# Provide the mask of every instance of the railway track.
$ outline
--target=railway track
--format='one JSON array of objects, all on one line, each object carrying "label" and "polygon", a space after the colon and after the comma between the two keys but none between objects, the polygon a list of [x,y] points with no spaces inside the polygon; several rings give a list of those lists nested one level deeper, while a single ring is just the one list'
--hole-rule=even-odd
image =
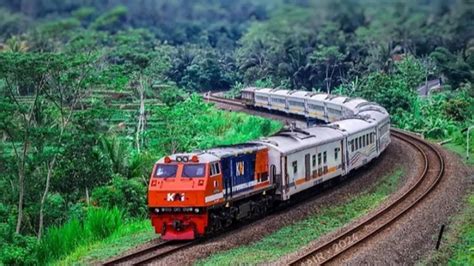
[{"label": "railway track", "polygon": [[[298,257],[289,263],[291,265],[305,265],[324,264],[333,262],[343,254],[368,240],[395,222],[412,209],[435,188],[444,174],[444,160],[435,145],[427,142],[410,133],[395,129],[391,129],[392,136],[405,142],[414,147],[422,158],[424,165],[423,170],[416,181],[406,192],[396,199],[390,204],[364,220],[355,226],[345,231],[322,244]],[[227,100],[215,95],[211,95],[208,100],[227,105],[237,106],[237,100]],[[262,112],[257,111],[257,115]]]},{"label": "railway track", "polygon": [[306,265],[325,264],[333,262],[343,254],[368,240],[395,222],[412,209],[435,188],[444,174],[444,160],[437,148],[433,145],[410,134],[397,130],[392,130],[392,136],[398,138],[414,147],[422,157],[424,162],[424,167],[422,172],[416,181],[408,190],[389,205],[362,221],[355,226],[335,236],[326,242],[301,255],[289,263],[291,265]]},{"label": "railway track", "polygon": [[220,109],[237,112],[243,112],[251,115],[258,116],[280,121],[285,124],[293,123],[299,127],[306,127],[307,123],[306,119],[300,117],[294,116],[289,116],[288,114],[282,113],[269,112],[268,110],[250,109],[243,103],[239,100],[235,99],[230,99],[224,98],[218,95],[220,93],[212,93],[210,94],[204,94],[203,99],[209,102],[213,102],[217,104]]},{"label": "railway track", "polygon": [[203,97],[205,100],[232,106],[240,107],[245,108],[245,104],[243,104],[240,100],[234,99],[229,99],[218,96],[217,93],[212,93],[208,94],[204,94]]},{"label": "railway track", "polygon": [[[291,265],[304,265],[325,264],[333,262],[343,254],[368,240],[375,235],[391,225],[412,209],[435,188],[441,179],[444,173],[444,160],[437,148],[433,145],[409,133],[398,130],[392,129],[392,136],[406,142],[415,148],[423,160],[424,166],[420,175],[408,190],[388,205],[374,214],[366,218],[356,225],[341,233],[329,240],[301,255],[288,263]],[[156,260],[170,255],[187,248],[196,245],[198,241],[188,242],[179,242],[167,241],[158,243],[145,249],[105,262],[103,265],[137,265],[148,264]],[[250,110],[246,109],[244,104],[238,100],[226,99],[212,94],[202,96],[204,99],[210,101],[218,103],[222,105],[249,111],[253,114],[261,115],[262,111]],[[286,119],[283,115],[270,114],[275,118]]]},{"label": "railway track", "polygon": [[113,265],[141,265],[148,264],[158,259],[168,256],[191,246],[196,245],[199,241],[186,242],[164,241],[151,246],[117,258],[115,258],[104,263],[102,265],[106,266]]}]

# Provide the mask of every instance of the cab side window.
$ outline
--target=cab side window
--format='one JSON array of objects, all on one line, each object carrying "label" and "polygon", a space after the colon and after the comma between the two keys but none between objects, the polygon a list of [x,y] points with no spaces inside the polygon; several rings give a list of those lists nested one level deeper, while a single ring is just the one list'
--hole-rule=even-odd
[{"label": "cab side window", "polygon": [[211,176],[217,175],[220,174],[220,167],[218,162],[214,162],[216,163],[212,163],[210,164],[211,168]]}]

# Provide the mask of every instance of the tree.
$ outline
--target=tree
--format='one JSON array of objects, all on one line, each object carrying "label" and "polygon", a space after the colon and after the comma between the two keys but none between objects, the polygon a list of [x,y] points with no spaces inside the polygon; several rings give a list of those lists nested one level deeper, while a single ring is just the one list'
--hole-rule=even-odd
[{"label": "tree", "polygon": [[322,65],[324,69],[325,77],[326,91],[329,95],[332,82],[335,71],[342,65],[343,58],[346,56],[339,51],[338,47],[332,46],[327,47],[323,46],[319,46],[317,50],[315,50],[311,56],[312,63],[318,65]]},{"label": "tree", "polygon": [[[11,53],[0,53],[0,78],[3,82],[2,91],[2,106],[4,116],[0,123],[0,128],[7,136],[11,148],[16,159],[18,198],[16,233],[20,232],[22,226],[23,216],[23,208],[25,193],[25,179],[27,163],[32,149],[31,144],[33,140],[32,132],[38,126],[37,121],[41,115],[41,101],[43,100],[48,71],[48,55]],[[20,101],[21,95],[25,92],[29,92],[32,96],[28,101]]]},{"label": "tree", "polygon": [[4,45],[0,45],[0,52],[27,52],[29,48],[26,41],[19,39],[21,38],[17,36],[13,36],[7,40]]},{"label": "tree", "polygon": [[[80,103],[90,92],[92,86],[97,85],[97,81],[94,74],[95,68],[94,63],[96,59],[93,55],[86,55],[79,54],[75,56],[69,56],[55,55],[55,60],[51,60],[48,66],[49,70],[49,74],[47,80],[48,88],[45,92],[47,98],[54,107],[59,116],[50,118],[53,122],[52,126],[57,128],[56,143],[57,147],[64,145],[63,141],[63,137],[66,132],[71,126],[71,122],[75,113],[75,109]],[[60,151],[56,151],[47,164],[47,172],[44,190],[40,205],[38,236],[39,240],[43,234],[44,207],[50,188],[51,179]]]}]

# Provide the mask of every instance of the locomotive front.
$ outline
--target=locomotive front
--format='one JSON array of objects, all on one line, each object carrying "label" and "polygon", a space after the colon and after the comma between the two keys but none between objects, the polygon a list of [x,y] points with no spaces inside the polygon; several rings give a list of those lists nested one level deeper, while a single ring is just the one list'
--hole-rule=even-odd
[{"label": "locomotive front", "polygon": [[212,205],[223,201],[222,186],[222,179],[219,161],[217,157],[207,154],[183,154],[179,155],[168,156],[158,161],[155,165],[150,179],[148,191],[148,205],[152,222],[156,232],[160,234],[162,239],[169,240],[190,240],[205,234],[206,228],[208,225],[208,219],[207,208]]}]

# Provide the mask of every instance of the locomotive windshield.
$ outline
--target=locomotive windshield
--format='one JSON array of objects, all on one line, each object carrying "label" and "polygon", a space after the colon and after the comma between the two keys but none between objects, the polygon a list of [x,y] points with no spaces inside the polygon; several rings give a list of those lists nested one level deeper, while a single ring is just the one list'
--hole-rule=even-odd
[{"label": "locomotive windshield", "polygon": [[175,177],[176,175],[177,169],[177,165],[165,165],[159,164],[156,169],[155,176],[156,177],[162,178]]},{"label": "locomotive windshield", "polygon": [[205,174],[205,164],[186,164],[188,165],[184,165],[183,170],[182,177],[203,177]]}]

